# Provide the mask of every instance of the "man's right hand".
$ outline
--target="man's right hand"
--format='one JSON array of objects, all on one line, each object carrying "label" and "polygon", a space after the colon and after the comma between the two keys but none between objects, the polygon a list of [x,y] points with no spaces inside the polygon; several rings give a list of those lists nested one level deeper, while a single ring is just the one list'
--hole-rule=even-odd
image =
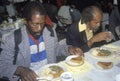
[{"label": "man's right hand", "polygon": [[93,43],[94,44],[95,42],[108,41],[112,40],[110,33],[111,32],[105,31],[107,32],[102,32],[97,34],[91,38],[88,42],[88,46],[91,47]]},{"label": "man's right hand", "polygon": [[102,32],[97,34],[92,38],[94,42],[100,42],[106,40],[104,41],[111,40],[111,36],[109,32],[107,30],[106,32]]},{"label": "man's right hand", "polygon": [[35,79],[39,76],[34,72],[34,71],[30,69],[25,67],[19,66],[16,70],[14,74],[17,75],[19,75],[21,79],[21,81],[39,81]]}]

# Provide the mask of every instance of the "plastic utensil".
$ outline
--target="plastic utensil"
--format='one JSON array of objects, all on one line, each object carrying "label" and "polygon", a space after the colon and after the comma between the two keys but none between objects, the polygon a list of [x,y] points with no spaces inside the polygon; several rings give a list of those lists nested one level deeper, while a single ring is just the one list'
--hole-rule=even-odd
[{"label": "plastic utensil", "polygon": [[50,81],[54,78],[50,76],[47,77],[39,77],[35,79],[40,80],[45,80]]}]

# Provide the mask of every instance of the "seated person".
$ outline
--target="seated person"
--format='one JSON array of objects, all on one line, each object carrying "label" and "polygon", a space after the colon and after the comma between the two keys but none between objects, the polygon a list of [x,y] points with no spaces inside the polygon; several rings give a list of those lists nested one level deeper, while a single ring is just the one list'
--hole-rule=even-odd
[{"label": "seated person", "polygon": [[[25,20],[26,21],[24,25],[21,25],[23,26],[18,28],[21,28],[15,31],[21,30],[21,34],[17,34],[20,35],[17,37],[21,38],[21,42],[18,46],[18,51],[15,49],[16,47],[17,49],[15,40],[16,34],[13,33],[15,32],[12,32],[8,35],[2,38],[3,39],[1,45],[2,50],[0,54],[0,79],[1,77],[5,77],[9,78],[10,81],[18,81],[19,77],[21,80],[22,81],[38,81],[36,78],[39,76],[34,72],[37,71],[43,66],[50,63],[55,63],[56,61],[56,56],[60,56],[62,55],[67,56],[70,54],[76,54],[81,55],[83,54],[80,48],[72,47],[74,46],[63,45],[59,45],[56,34],[55,30],[45,24],[46,16],[47,15],[41,3],[35,2],[36,1],[32,1],[28,3],[27,3],[24,8],[23,11],[23,17]],[[18,38],[16,41],[18,42]],[[14,36],[15,34],[15,38]]]},{"label": "seated person", "polygon": [[109,32],[101,32],[95,35],[93,35],[93,32],[97,31],[99,29],[101,20],[102,20],[102,16],[103,17],[101,9],[96,6],[90,6],[86,8],[85,8],[81,14],[81,17],[79,22],[74,23],[68,27],[67,32],[67,38],[66,36],[67,40],[67,44],[70,45],[76,46],[81,48],[84,52],[88,51],[94,43],[99,42],[106,40],[111,40],[111,38]]},{"label": "seated person", "polygon": [[111,13],[109,21],[109,28],[110,30],[113,34],[116,40],[120,39],[119,38],[116,33],[115,28],[120,25],[120,0],[118,0],[118,5],[114,7]]}]

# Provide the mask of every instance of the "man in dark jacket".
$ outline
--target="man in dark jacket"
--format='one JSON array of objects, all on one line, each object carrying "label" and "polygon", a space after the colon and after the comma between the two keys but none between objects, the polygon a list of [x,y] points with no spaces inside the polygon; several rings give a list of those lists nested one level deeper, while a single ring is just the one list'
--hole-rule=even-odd
[{"label": "man in dark jacket", "polygon": [[73,23],[69,28],[68,26],[67,35],[67,44],[79,47],[85,52],[89,50],[94,43],[99,42],[106,40],[106,41],[111,40],[111,38],[109,32],[102,32],[97,34],[93,36],[93,32],[98,30],[100,26],[100,23],[102,19],[102,13],[101,9],[100,9],[96,6],[90,6],[86,8],[85,8],[81,14],[81,18],[79,22]]}]

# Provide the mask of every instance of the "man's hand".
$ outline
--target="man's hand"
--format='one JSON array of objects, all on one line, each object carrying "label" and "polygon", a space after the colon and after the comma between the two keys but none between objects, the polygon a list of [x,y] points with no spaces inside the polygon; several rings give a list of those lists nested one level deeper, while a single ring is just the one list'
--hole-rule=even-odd
[{"label": "man's hand", "polygon": [[69,53],[72,54],[79,55],[80,56],[84,56],[83,53],[83,52],[80,48],[72,46],[71,45],[68,49]]},{"label": "man's hand", "polygon": [[22,81],[39,81],[35,79],[38,77],[36,73],[30,69],[25,67],[19,66],[15,72],[15,75],[19,75]]},{"label": "man's hand", "polygon": [[94,42],[100,42],[106,40],[104,41],[111,40],[111,37],[110,32],[106,31],[108,32],[103,32],[99,33],[92,37],[94,38],[91,38],[92,42],[96,43]]},{"label": "man's hand", "polygon": [[107,41],[111,41],[112,40],[110,32],[106,31],[107,32],[102,32],[97,34],[91,38],[88,42],[88,46],[90,47],[96,42]]}]

